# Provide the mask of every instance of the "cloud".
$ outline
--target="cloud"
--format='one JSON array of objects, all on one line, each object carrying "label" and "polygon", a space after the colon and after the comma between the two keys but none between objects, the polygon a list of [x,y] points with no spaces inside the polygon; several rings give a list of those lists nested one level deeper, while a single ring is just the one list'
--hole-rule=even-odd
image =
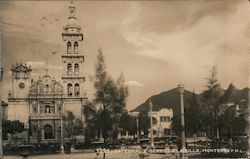
[{"label": "cloud", "polygon": [[[2,7],[4,16],[2,21],[3,25],[2,29],[4,34],[2,36],[16,36],[25,38],[31,41],[39,41],[39,42],[43,41],[49,43],[58,45],[61,41],[61,37],[55,35],[60,35],[62,31],[61,28],[63,24],[59,19],[61,19],[62,13],[66,11],[62,9],[62,5],[57,5],[59,6],[54,5],[54,2],[49,2],[45,3],[41,2],[29,2],[24,5],[19,2],[15,2],[12,4],[6,5],[6,7]],[[39,12],[37,12],[37,8],[34,8],[34,5],[39,5]],[[47,10],[47,12],[43,12],[43,10]],[[44,3],[41,6],[40,3]],[[66,17],[63,19],[67,20]],[[64,4],[67,5],[67,3]],[[66,12],[67,14],[67,9]]]},{"label": "cloud", "polygon": [[139,87],[142,87],[143,85],[143,84],[139,82],[134,80],[131,80],[124,83],[129,86]]},{"label": "cloud", "polygon": [[[136,53],[168,61],[173,61],[180,64],[192,64],[194,58],[201,59],[198,63],[203,63],[212,60],[216,60],[218,56],[216,55],[223,53],[226,48],[234,51],[238,54],[236,51],[245,47],[248,40],[247,36],[244,36],[244,32],[249,28],[249,23],[244,16],[248,15],[247,8],[240,5],[238,7],[230,16],[224,16],[224,14],[218,15],[213,15],[205,14],[188,27],[180,22],[179,29],[166,33],[158,33],[154,31],[148,31],[145,28],[145,24],[140,20],[142,16],[140,4],[136,3],[136,5],[131,6],[128,16],[123,20],[122,24],[123,30],[122,34],[126,41],[134,45],[137,49]],[[199,8],[192,8],[194,9],[190,14],[190,19],[195,19],[200,10]],[[164,22],[155,21],[154,25],[159,25]],[[239,39],[239,41],[235,41],[231,39]],[[202,58],[205,54],[206,58]],[[154,18],[149,20],[154,21]]]},{"label": "cloud", "polygon": [[[239,72],[247,66],[247,61],[244,57],[248,56],[249,40],[249,22],[247,19],[249,12],[248,6],[242,1],[236,5],[237,4],[229,2],[221,3],[212,1],[210,2],[200,2],[199,5],[193,6],[189,9],[186,9],[188,15],[186,19],[177,19],[176,26],[170,30],[166,29],[160,32],[147,28],[173,22],[165,18],[160,18],[160,20],[153,18],[147,19],[143,11],[145,8],[142,3],[131,4],[127,18],[126,16],[121,24],[122,35],[127,42],[131,44],[136,48],[135,53],[138,54],[157,59],[163,60],[176,66],[175,70],[171,72],[172,76],[180,77],[180,80],[184,80],[187,82],[193,81],[193,78],[190,74],[191,71],[193,75],[200,77],[206,76],[203,72],[207,72],[212,64],[217,64],[218,66],[223,72],[222,78],[232,79],[236,76],[242,77],[246,72]],[[172,12],[164,10],[155,11],[160,12],[159,16],[165,17]],[[220,11],[213,10],[216,5],[216,9],[223,8],[224,3],[228,7]],[[175,8],[181,3],[173,2]],[[173,17],[179,14],[178,11],[174,11]],[[167,2],[162,4],[167,6]],[[148,24],[152,24],[154,26],[149,26]]]}]

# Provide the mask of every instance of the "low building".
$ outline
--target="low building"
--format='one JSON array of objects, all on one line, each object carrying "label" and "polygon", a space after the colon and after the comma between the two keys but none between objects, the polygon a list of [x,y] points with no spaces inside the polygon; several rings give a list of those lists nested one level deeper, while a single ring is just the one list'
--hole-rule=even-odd
[{"label": "low building", "polygon": [[[168,136],[172,135],[171,126],[172,125],[173,111],[170,107],[170,109],[166,108],[163,108],[157,111],[152,111],[153,127],[153,133],[154,137],[161,137]],[[130,115],[137,117],[139,116],[139,112],[135,111],[131,111],[133,112],[130,112]],[[148,116],[150,117],[150,112],[148,112]]]},{"label": "low building", "polygon": [[[153,135],[156,137],[162,137],[171,135],[171,128],[173,113],[172,109],[163,108],[158,111],[152,111],[153,125]],[[150,117],[150,112],[148,114]]]}]

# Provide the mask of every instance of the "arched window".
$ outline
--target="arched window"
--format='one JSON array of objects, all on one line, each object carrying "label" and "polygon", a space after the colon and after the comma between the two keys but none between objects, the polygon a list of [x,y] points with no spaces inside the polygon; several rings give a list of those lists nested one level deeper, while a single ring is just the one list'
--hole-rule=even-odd
[{"label": "arched window", "polygon": [[51,113],[50,106],[46,105],[45,108],[45,113],[47,114]]},{"label": "arched window", "polygon": [[72,65],[69,63],[67,67],[67,75],[72,75]]},{"label": "arched window", "polygon": [[152,117],[153,125],[156,125],[157,123],[157,119],[154,117]]},{"label": "arched window", "polygon": [[36,114],[37,112],[37,107],[35,105],[33,108],[33,113]]},{"label": "arched window", "polygon": [[49,84],[45,84],[44,87],[44,93],[49,93]]},{"label": "arched window", "polygon": [[68,42],[67,45],[67,53],[71,53],[72,49],[71,44],[71,42]]},{"label": "arched window", "polygon": [[77,83],[76,82],[74,89],[74,94],[76,97],[80,96],[80,85]]},{"label": "arched window", "polygon": [[78,53],[78,42],[74,42],[74,53]]},{"label": "arched window", "polygon": [[53,130],[52,132],[52,126],[47,124],[47,125],[44,126],[44,139],[52,139],[53,137],[53,133],[52,135]]},{"label": "arched window", "polygon": [[74,73],[75,75],[79,75],[79,65],[76,63],[74,66]]},{"label": "arched window", "polygon": [[69,97],[72,97],[73,95],[73,91],[72,88],[73,90],[72,85],[71,83],[68,83],[67,88],[67,93]]}]

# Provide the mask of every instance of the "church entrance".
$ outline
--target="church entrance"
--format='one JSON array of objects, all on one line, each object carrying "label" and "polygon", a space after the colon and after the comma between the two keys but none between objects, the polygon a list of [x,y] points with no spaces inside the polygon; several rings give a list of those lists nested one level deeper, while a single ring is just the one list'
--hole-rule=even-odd
[{"label": "church entrance", "polygon": [[47,125],[44,126],[44,139],[52,139],[52,126],[47,124]]}]

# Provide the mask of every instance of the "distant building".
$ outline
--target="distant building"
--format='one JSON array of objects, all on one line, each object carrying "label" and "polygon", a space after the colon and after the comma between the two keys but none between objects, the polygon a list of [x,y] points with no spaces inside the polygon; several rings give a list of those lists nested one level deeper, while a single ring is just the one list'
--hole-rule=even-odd
[{"label": "distant building", "polygon": [[[167,136],[171,135],[171,128],[173,113],[172,109],[163,108],[158,111],[154,111],[152,112],[153,120],[153,135],[159,137]],[[148,115],[150,116],[150,111]]]},{"label": "distant building", "polygon": [[[248,104],[248,100],[244,99],[242,99],[237,102],[238,103],[234,102],[229,102],[221,105],[221,108],[220,115],[224,114],[226,112],[230,112],[232,119],[236,117],[243,119],[248,123],[250,123],[249,109]],[[249,130],[249,124],[248,124],[242,129],[234,129],[230,130],[231,135],[234,136],[248,136],[250,131]],[[229,131],[222,131],[222,135],[229,135]],[[242,124],[244,124],[243,122]]]},{"label": "distant building", "polygon": [[[170,136],[172,134],[171,127],[173,115],[173,111],[170,107],[170,109],[166,108],[163,108],[157,111],[152,111],[153,125],[153,133],[154,137],[159,137]],[[140,112],[134,111],[130,112],[130,115],[137,117],[138,117],[139,113]],[[150,117],[150,112],[148,112],[148,116]]]},{"label": "distant building", "polygon": [[31,136],[30,137],[31,141],[35,141],[48,142],[60,140],[60,124],[61,114],[70,111],[84,123],[83,108],[84,104],[87,99],[84,85],[85,81],[83,64],[85,60],[80,48],[81,44],[83,41],[83,34],[75,16],[75,7],[72,2],[69,7],[69,12],[68,23],[63,27],[62,38],[65,43],[65,52],[61,54],[63,68],[63,72],[61,78],[61,82],[55,79],[48,74],[48,70],[46,67],[46,73],[44,76],[40,76],[38,80],[33,80],[31,72],[32,72],[31,66],[27,66],[26,64],[16,64],[11,67],[12,77],[12,85],[8,97],[8,110],[6,110],[7,114],[9,120],[19,120],[25,124],[25,128],[29,128]]}]

